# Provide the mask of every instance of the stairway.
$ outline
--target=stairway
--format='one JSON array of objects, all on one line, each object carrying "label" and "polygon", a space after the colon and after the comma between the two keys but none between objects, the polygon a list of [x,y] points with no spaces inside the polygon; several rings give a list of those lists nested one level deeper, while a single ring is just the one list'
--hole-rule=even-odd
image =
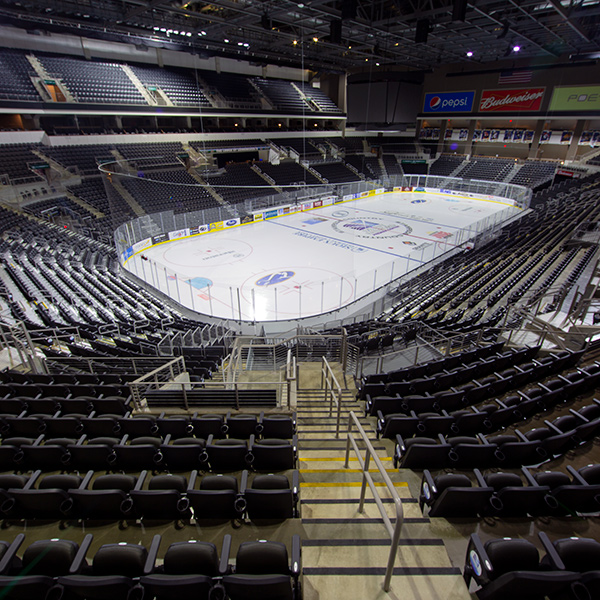
[{"label": "stairway", "polygon": [[130,66],[125,64],[121,64],[122,69],[149,105],[153,106],[157,105],[157,101],[149,92],[136,75],[133,71]]},{"label": "stairway", "polygon": [[70,191],[66,189],[65,195],[74,202],[89,212],[97,218],[101,218],[105,216],[104,213],[99,210],[93,206]]},{"label": "stairway", "polygon": [[111,184],[116,191],[125,201],[128,204],[135,214],[138,217],[146,215],[146,213],[139,203],[135,199],[132,195],[122,184],[117,178],[112,178]]},{"label": "stairway", "polygon": [[[458,567],[452,564],[442,540],[429,519],[423,516],[403,474],[393,468],[391,457],[392,443],[388,440],[375,440],[374,419],[363,417],[363,405],[355,400],[355,390],[349,389],[343,391],[340,437],[335,437],[336,416],[329,416],[329,403],[324,401],[324,391],[310,388],[310,379],[319,387],[320,373],[311,363],[301,363],[300,368],[299,389],[297,395],[298,450],[301,487],[303,590],[303,600],[337,600],[341,598],[383,598],[385,594],[382,589],[389,552],[390,540],[372,495],[368,489],[364,513],[357,512],[362,476],[356,455],[351,454],[348,470],[344,468],[345,442],[349,411],[353,410],[363,426],[403,501],[404,521],[389,596],[409,600],[466,600],[470,598]],[[393,517],[394,505],[386,487],[372,462],[371,472],[389,515]],[[413,484],[416,476],[409,471]],[[364,448],[364,443],[359,442],[359,448]]]}]

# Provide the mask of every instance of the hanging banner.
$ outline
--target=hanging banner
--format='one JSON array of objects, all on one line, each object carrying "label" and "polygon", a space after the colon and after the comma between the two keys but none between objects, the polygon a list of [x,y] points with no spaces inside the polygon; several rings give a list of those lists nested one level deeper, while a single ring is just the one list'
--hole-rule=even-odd
[{"label": "hanging banner", "polygon": [[461,91],[459,92],[427,93],[424,100],[423,112],[427,113],[438,112],[471,112],[473,107],[475,91]]},{"label": "hanging banner", "polygon": [[567,111],[572,112],[592,110],[600,110],[600,85],[593,85],[589,86],[567,86],[554,88],[549,108],[550,111]]},{"label": "hanging banner", "polygon": [[479,109],[480,112],[503,112],[538,111],[540,110],[545,88],[536,88],[505,90],[483,90],[481,97]]}]

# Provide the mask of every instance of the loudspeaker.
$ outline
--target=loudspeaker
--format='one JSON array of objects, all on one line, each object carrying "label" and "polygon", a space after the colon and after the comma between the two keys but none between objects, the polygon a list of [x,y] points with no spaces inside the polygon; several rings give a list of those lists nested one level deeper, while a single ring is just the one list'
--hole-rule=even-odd
[{"label": "loudspeaker", "polygon": [[333,19],[330,23],[330,42],[334,44],[341,44],[342,40],[342,23],[341,19]]},{"label": "loudspeaker", "polygon": [[429,19],[419,19],[416,24],[415,43],[427,43],[428,35],[430,27]]},{"label": "loudspeaker", "polygon": [[356,17],[357,7],[357,0],[342,0],[341,15],[341,19],[353,19]]},{"label": "loudspeaker", "polygon": [[452,21],[465,21],[466,16],[467,4],[467,0],[453,0],[453,4]]},{"label": "loudspeaker", "polygon": [[272,28],[272,20],[266,13],[262,15],[261,19],[261,23],[262,27],[266,30],[271,30]]}]

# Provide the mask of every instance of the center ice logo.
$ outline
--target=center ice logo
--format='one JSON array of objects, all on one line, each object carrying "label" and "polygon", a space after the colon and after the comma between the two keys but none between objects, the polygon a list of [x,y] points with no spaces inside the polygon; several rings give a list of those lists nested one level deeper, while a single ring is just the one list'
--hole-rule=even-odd
[{"label": "center ice logo", "polygon": [[255,285],[260,286],[268,286],[278,284],[286,281],[291,278],[295,275],[294,271],[286,270],[270,274],[263,277],[256,281]]},{"label": "center ice logo", "polygon": [[401,222],[374,218],[365,219],[359,218],[351,218],[332,223],[332,227],[338,234],[350,234],[357,237],[366,238],[380,238],[399,237],[411,233],[412,229],[407,225]]}]

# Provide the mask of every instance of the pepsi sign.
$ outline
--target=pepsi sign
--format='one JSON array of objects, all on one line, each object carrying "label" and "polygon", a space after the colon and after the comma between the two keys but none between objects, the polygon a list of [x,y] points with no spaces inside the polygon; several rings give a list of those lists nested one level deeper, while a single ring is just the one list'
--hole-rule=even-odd
[{"label": "pepsi sign", "polygon": [[454,112],[471,112],[473,107],[475,91],[467,91],[465,92],[457,92],[429,93],[425,95],[423,112],[428,113],[432,113],[437,112],[441,113]]}]

